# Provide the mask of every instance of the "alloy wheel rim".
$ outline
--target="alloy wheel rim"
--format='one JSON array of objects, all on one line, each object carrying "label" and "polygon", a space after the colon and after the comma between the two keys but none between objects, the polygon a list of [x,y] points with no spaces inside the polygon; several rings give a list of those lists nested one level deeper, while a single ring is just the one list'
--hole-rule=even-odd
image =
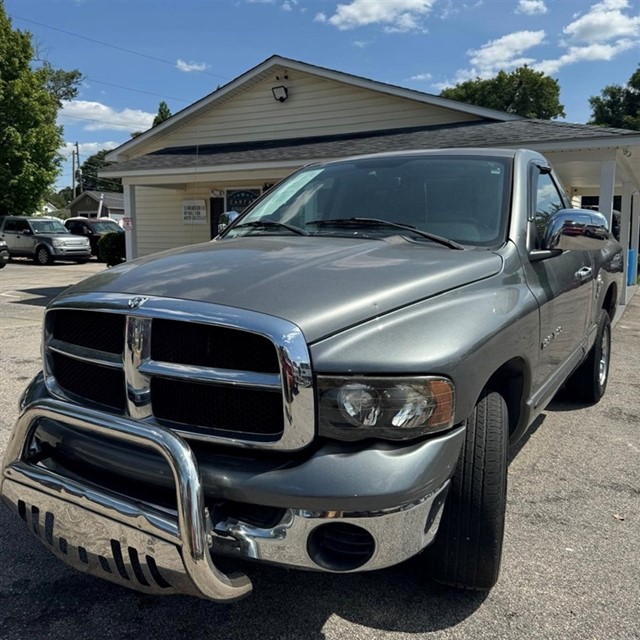
[{"label": "alloy wheel rim", "polygon": [[601,352],[599,364],[599,370],[598,381],[600,386],[603,387],[606,382],[608,373],[609,363],[609,330],[608,326],[603,333],[601,341]]}]

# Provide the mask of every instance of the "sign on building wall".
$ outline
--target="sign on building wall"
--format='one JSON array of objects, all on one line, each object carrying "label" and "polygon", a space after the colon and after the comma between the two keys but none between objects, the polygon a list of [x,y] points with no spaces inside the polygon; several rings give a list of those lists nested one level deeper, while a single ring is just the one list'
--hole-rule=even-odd
[{"label": "sign on building wall", "polygon": [[226,209],[230,211],[235,211],[240,213],[251,204],[254,200],[260,196],[260,189],[229,189],[226,193]]},{"label": "sign on building wall", "polygon": [[206,204],[204,200],[183,200],[182,204],[183,214],[183,224],[206,224],[207,219],[206,208]]}]

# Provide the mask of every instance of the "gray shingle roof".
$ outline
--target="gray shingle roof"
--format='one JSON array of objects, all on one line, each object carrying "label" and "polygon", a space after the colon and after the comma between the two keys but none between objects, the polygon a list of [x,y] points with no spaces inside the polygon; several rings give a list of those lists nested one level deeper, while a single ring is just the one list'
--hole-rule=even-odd
[{"label": "gray shingle roof", "polygon": [[196,147],[166,148],[150,154],[112,165],[99,175],[119,175],[125,172],[140,170],[163,170],[261,162],[296,161],[309,161],[322,158],[334,158],[379,152],[458,147],[476,147],[525,146],[532,143],[581,141],[640,135],[637,131],[531,119],[504,122],[474,123],[359,133],[321,137],[263,141],[246,143],[211,145]]},{"label": "gray shingle roof", "polygon": [[124,197],[123,193],[113,192],[104,192],[88,190],[89,191],[83,192],[99,202],[102,194],[104,196],[103,205],[110,209],[124,209]]}]

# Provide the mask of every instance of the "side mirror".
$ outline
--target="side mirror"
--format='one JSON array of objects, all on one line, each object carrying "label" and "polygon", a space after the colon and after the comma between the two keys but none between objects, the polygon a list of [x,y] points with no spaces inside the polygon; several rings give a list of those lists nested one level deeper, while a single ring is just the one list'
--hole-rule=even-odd
[{"label": "side mirror", "polygon": [[542,259],[556,255],[566,250],[597,250],[610,236],[607,220],[603,215],[595,211],[580,209],[561,209],[552,214],[549,218],[545,227],[540,249],[532,252],[529,257],[534,260]]},{"label": "side mirror", "polygon": [[225,230],[228,226],[238,218],[240,214],[235,211],[228,211],[221,214],[219,219],[217,231],[220,233]]},{"label": "side mirror", "polygon": [[23,235],[31,235],[33,234],[31,229],[24,229],[22,232]]}]

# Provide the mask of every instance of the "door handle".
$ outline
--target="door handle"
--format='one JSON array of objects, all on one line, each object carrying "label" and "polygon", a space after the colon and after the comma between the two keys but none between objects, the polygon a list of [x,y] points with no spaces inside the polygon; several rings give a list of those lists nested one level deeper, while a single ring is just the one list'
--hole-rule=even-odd
[{"label": "door handle", "polygon": [[576,277],[582,280],[586,279],[590,277],[592,273],[592,268],[590,267],[583,267],[575,273]]}]

